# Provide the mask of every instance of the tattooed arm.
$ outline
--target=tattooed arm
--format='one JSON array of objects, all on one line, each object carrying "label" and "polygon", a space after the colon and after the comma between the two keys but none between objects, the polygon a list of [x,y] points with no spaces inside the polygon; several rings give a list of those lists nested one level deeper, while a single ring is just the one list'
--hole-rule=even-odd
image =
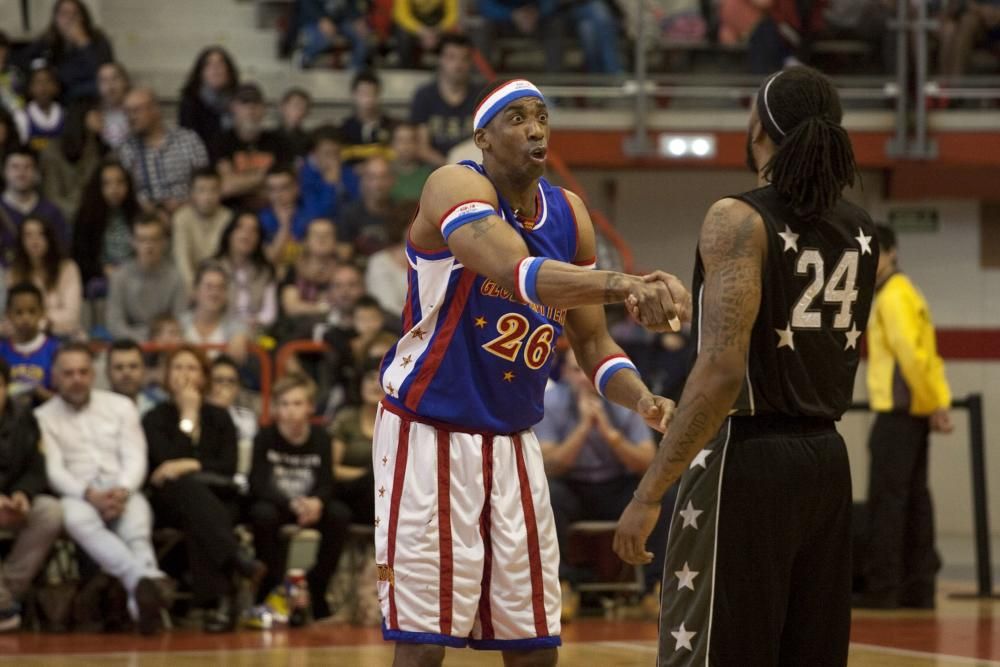
[{"label": "tattooed arm", "polygon": [[653,462],[638,486],[636,497],[622,516],[615,539],[615,551],[629,563],[647,563],[653,556],[645,551],[645,542],[658,516],[660,499],[683,472],[695,456],[719,430],[738,396],[745,377],[748,350],[753,326],[760,306],[762,273],[766,249],[764,225],[755,210],[738,200],[724,199],[713,205],[704,220],[698,248],[705,270],[704,292],[702,297],[700,351],[670,425]]},{"label": "tattooed arm", "polygon": [[[520,234],[500,217],[492,215],[461,227],[450,235],[446,244],[439,227],[440,221],[459,203],[480,200],[498,209],[495,187],[483,176],[463,166],[451,165],[439,169],[429,178],[422,193],[419,212],[411,227],[411,239],[418,246],[435,249],[447,246],[463,265],[479,274],[487,276],[512,293],[516,293],[515,275],[518,262],[531,254]],[[622,302],[631,295],[638,297],[643,324],[661,325],[677,315],[670,289],[664,281],[644,282],[640,277],[609,271],[597,271],[550,259],[544,263],[538,274],[537,288],[538,298],[544,305],[566,309],[589,305]],[[574,207],[579,220],[580,212],[586,209]],[[581,225],[590,223],[588,215]]]}]

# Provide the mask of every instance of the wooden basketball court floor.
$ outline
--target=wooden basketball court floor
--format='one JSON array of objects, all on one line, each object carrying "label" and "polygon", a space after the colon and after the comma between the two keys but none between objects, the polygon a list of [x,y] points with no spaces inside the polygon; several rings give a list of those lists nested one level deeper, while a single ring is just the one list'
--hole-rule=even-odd
[{"label": "wooden basketball court floor", "polygon": [[[50,635],[30,633],[0,635],[0,664],[34,667],[51,666],[84,667],[378,667],[391,665],[392,647],[382,643],[378,629],[322,624],[298,630],[244,631],[227,635],[206,635],[196,631],[178,630],[153,639],[121,635]],[[854,612],[849,667],[923,667],[1000,666],[1000,601],[956,600],[941,594],[937,611]],[[656,623],[625,620],[619,621],[585,618],[564,626],[560,665],[578,667],[649,667],[655,663]],[[450,651],[445,664],[451,667],[499,667],[502,661],[496,654],[467,651]]]}]

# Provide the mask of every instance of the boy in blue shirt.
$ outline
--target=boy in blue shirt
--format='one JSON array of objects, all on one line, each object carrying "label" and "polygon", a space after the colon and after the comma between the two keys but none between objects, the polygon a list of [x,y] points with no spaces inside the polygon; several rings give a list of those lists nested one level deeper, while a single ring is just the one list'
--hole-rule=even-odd
[{"label": "boy in blue shirt", "polygon": [[43,293],[32,283],[20,283],[11,287],[8,293],[6,313],[12,328],[12,338],[0,340],[0,355],[11,367],[11,380],[9,386],[9,396],[16,402],[32,403],[37,406],[49,399],[53,394],[51,390],[51,371],[58,344],[56,339],[47,335],[40,327],[45,314]]}]

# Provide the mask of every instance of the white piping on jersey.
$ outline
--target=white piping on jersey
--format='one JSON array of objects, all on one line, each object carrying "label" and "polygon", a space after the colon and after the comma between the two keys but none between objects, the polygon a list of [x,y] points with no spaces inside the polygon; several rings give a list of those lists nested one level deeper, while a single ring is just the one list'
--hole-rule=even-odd
[{"label": "white piping on jersey", "polygon": [[[413,328],[423,330],[425,334],[419,337],[411,335],[412,330],[404,332],[396,348],[395,354],[383,375],[383,388],[389,395],[388,387],[390,383],[397,392],[416,367],[418,362],[427,351],[437,327],[442,305],[446,296],[452,271],[462,268],[452,255],[436,260],[418,257],[415,264],[411,260],[411,265],[418,274],[419,292],[417,296],[422,320],[414,323]],[[409,361],[404,366],[400,360],[408,357]]]},{"label": "white piping on jersey", "polygon": [[750,416],[755,416],[755,403],[754,392],[750,378],[749,359],[749,349],[748,349],[746,361],[746,379],[749,403]]},{"label": "white piping on jersey", "polygon": [[714,594],[717,568],[719,519],[721,512],[721,500],[726,458],[730,439],[732,418],[727,418],[726,426],[727,432],[723,447],[722,459],[719,465],[719,471],[715,522],[712,564],[712,581],[709,600],[708,627],[706,637],[706,651],[705,666],[710,667],[709,658],[711,651],[711,640],[714,609]]},{"label": "white piping on jersey", "polygon": [[[538,183],[538,192],[542,210],[537,223],[532,227],[532,231],[536,230],[542,227],[547,220],[548,207],[546,198],[542,186],[541,182]],[[481,172],[472,165],[466,164],[464,166],[487,178],[483,172]],[[512,221],[508,220],[522,229],[523,225],[516,218]],[[506,213],[502,216],[507,219]]]},{"label": "white piping on jersey", "polygon": [[702,342],[702,330],[703,308],[703,302],[704,284],[699,288],[698,299],[698,321],[697,323],[698,339],[696,348],[696,352],[700,354]]}]

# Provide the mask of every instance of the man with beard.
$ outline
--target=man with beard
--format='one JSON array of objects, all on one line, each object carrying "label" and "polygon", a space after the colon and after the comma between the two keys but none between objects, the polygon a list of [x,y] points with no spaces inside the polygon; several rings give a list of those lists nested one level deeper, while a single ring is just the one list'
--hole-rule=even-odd
[{"label": "man with beard", "polygon": [[837,92],[827,78],[811,68],[792,67],[766,79],[749,117],[748,158],[759,188],[713,203],[704,221],[698,246],[693,290],[697,296],[693,330],[699,350],[671,427],[618,525],[615,551],[630,564],[650,562],[645,543],[659,517],[661,498],[679,477],[681,482],[667,546],[660,625],[659,665],[847,665],[851,593],[850,538],[851,481],[846,448],[834,425],[850,404],[860,354],[858,339],[865,328],[873,299],[878,252],[874,225],[866,212],[842,199],[843,190],[854,182],[856,167]]}]

